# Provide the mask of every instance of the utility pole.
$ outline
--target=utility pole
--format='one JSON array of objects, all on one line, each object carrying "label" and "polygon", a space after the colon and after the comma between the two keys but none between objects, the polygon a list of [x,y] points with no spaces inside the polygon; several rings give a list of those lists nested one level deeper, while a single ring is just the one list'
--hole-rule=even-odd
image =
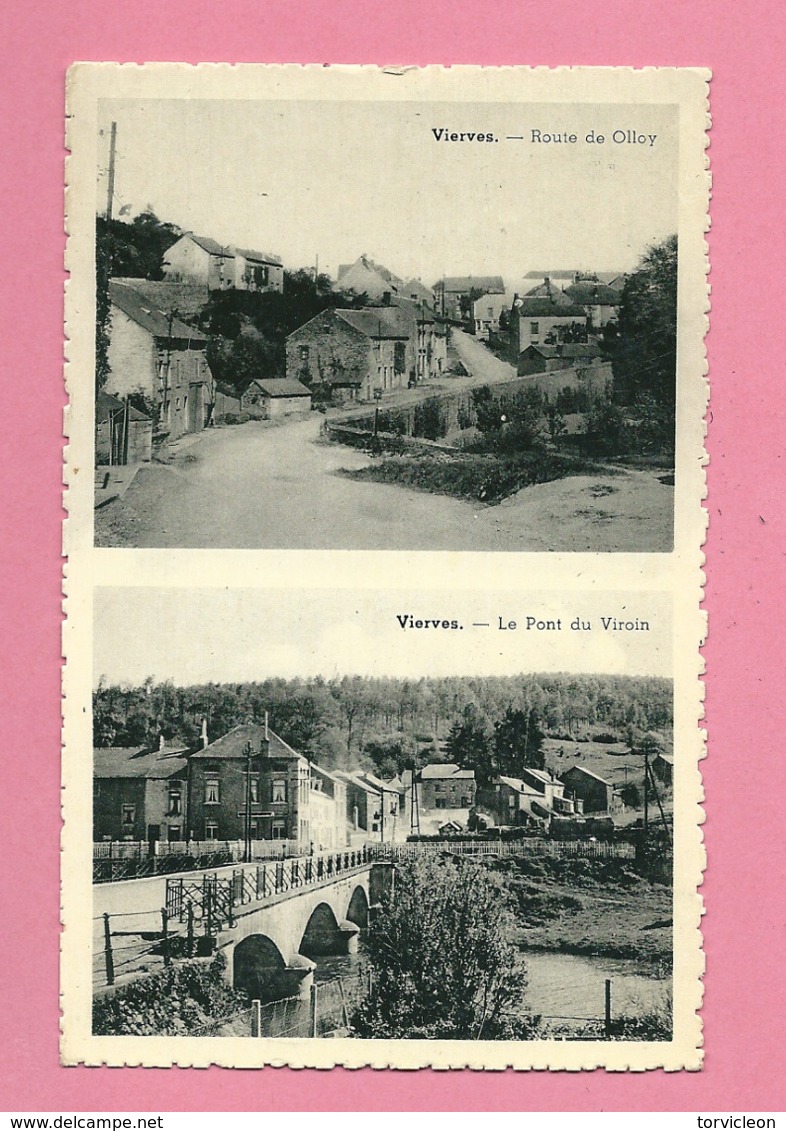
[{"label": "utility pole", "polygon": [[117,124],[114,120],[111,124],[108,176],[107,202],[106,213],[106,220],[112,221],[115,177],[116,145]]},{"label": "utility pole", "polygon": [[245,749],[246,759],[245,808],[244,837],[244,862],[250,863],[251,859],[251,780],[252,758],[252,746],[250,740]]},{"label": "utility pole", "polygon": [[417,791],[417,782],[415,765],[413,760],[411,771],[411,793],[410,816],[410,835],[420,835],[419,803]]}]

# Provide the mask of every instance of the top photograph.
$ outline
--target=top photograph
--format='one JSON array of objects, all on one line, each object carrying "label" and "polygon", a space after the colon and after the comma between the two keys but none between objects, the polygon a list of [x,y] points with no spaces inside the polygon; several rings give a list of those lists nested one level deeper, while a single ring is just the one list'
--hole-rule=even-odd
[{"label": "top photograph", "polygon": [[586,102],[552,102],[442,101],[437,80],[431,98],[345,98],[101,97],[95,111],[94,279],[95,285],[94,537],[98,547],[668,553],[674,548],[678,383],[679,106],[665,102]]}]

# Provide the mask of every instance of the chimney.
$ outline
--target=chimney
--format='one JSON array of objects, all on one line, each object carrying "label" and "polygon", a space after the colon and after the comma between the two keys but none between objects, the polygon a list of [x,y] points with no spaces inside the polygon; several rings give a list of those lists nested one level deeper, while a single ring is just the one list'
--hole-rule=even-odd
[{"label": "chimney", "polygon": [[201,721],[201,741],[203,750],[209,745],[209,741],[207,727],[207,720],[204,716]]},{"label": "chimney", "polygon": [[269,743],[269,715],[266,709],[264,716],[264,741]]},{"label": "chimney", "polygon": [[382,305],[388,307],[391,305],[391,291],[384,291],[382,297]]}]

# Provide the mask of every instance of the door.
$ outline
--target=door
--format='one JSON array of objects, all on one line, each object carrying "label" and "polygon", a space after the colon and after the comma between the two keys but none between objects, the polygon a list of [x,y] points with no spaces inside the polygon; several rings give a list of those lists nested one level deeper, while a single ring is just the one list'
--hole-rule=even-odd
[{"label": "door", "polygon": [[204,385],[200,382],[190,384],[188,402],[187,431],[192,432],[201,430],[204,426]]}]

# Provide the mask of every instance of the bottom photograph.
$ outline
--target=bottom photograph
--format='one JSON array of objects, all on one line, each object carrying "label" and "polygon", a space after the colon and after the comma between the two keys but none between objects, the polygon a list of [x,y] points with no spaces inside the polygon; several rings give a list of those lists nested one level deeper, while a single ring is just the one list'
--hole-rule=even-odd
[{"label": "bottom photograph", "polygon": [[[675,1041],[676,937],[684,940],[683,975],[700,957],[695,900],[699,871],[688,859],[680,880],[680,791],[696,778],[696,742],[676,739],[671,600],[666,595],[485,594],[381,596],[325,591],[103,589],[96,591],[92,704],[92,913],[82,961],[89,962],[91,1038],[139,1038],[134,1063],[194,1063],[201,1043],[212,1037],[207,1063],[270,1062],[321,1063],[302,1049],[309,1043],[331,1048],[331,1063],[376,1063],[367,1042],[384,1042],[386,1063],[407,1068],[409,1043],[543,1045],[582,1062],[581,1047],[594,1048],[588,1065],[626,1066],[635,1045],[666,1046]],[[685,983],[688,1029],[700,997],[696,976]],[[493,1054],[474,1053],[449,1063],[496,1066]],[[438,1063],[426,1050],[412,1065]],[[666,1063],[656,1052],[643,1066]]]}]

